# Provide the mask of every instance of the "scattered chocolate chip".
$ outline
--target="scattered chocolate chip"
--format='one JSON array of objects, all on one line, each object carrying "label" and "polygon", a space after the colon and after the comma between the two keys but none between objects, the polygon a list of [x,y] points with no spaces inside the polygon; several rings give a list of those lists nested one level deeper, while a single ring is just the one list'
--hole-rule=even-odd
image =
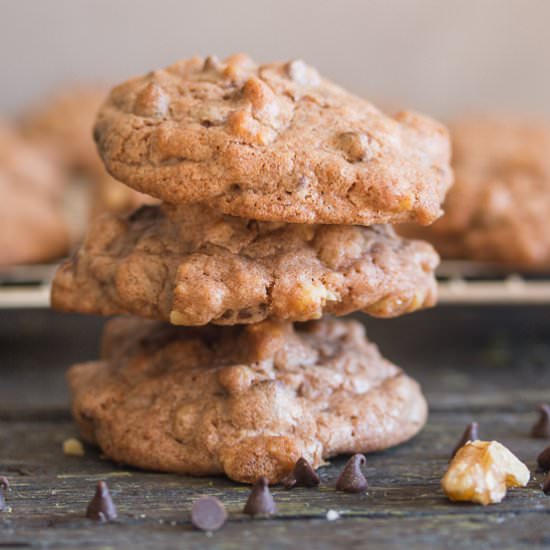
[{"label": "scattered chocolate chip", "polygon": [[4,496],[4,491],[8,490],[10,486],[8,479],[6,477],[0,476],[0,512],[6,510],[7,507]]},{"label": "scattered chocolate chip", "polygon": [[103,481],[99,481],[97,485],[96,491],[86,510],[86,517],[101,522],[106,522],[115,519],[117,516],[116,508],[111,498],[107,484]]},{"label": "scattered chocolate chip", "polygon": [[191,521],[194,527],[203,531],[214,531],[220,529],[224,524],[227,518],[227,512],[222,502],[215,497],[205,496],[193,502],[191,513]]},{"label": "scattered chocolate chip", "polygon": [[546,474],[546,475],[541,486],[542,490],[543,491],[545,495],[550,495],[550,474]]},{"label": "scattered chocolate chip", "polygon": [[550,470],[550,446],[548,446],[538,455],[537,460],[538,465],[542,470],[546,472]]},{"label": "scattered chocolate chip", "polygon": [[473,422],[468,424],[465,429],[460,439],[454,449],[451,455],[451,460],[455,456],[459,449],[463,447],[468,441],[474,441],[479,440],[478,427],[478,422]]},{"label": "scattered chocolate chip", "polygon": [[276,505],[269,489],[267,477],[261,476],[253,486],[243,511],[243,513],[253,516],[260,515],[271,515],[276,513]]},{"label": "scattered chocolate chip", "polygon": [[533,426],[531,432],[531,437],[545,439],[550,438],[550,406],[546,404],[540,404],[538,407],[538,411],[540,415],[537,421]]},{"label": "scattered chocolate chip", "polygon": [[366,465],[366,457],[362,454],[355,454],[348,460],[337,481],[336,486],[336,490],[353,493],[360,493],[365,491],[368,487],[368,483],[362,472],[361,467]]},{"label": "scattered chocolate chip", "polygon": [[317,487],[320,483],[320,478],[311,465],[305,458],[301,457],[296,463],[293,470],[282,482],[285,487],[289,489],[295,487]]}]

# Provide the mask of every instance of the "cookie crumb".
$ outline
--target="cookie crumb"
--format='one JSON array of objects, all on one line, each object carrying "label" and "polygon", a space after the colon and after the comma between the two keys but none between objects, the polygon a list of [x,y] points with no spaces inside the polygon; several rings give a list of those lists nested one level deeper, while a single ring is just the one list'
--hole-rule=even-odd
[{"label": "cookie crumb", "polygon": [[81,457],[85,455],[85,451],[83,445],[79,439],[73,438],[67,438],[63,443],[63,453],[68,456],[79,456]]}]

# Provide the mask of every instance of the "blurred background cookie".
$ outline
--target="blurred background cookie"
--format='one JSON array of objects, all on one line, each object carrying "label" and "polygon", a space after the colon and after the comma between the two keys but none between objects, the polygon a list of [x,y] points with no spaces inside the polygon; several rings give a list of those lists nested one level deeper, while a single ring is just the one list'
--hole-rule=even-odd
[{"label": "blurred background cookie", "polygon": [[496,262],[514,268],[529,270],[550,268],[550,228],[548,221],[550,214],[550,124],[541,120],[536,121],[509,117],[472,117],[457,120],[450,125],[453,144],[453,166],[455,174],[455,184],[448,194],[444,205],[445,215],[429,228],[406,228],[405,233],[423,237],[431,241],[444,258]]},{"label": "blurred background cookie", "polygon": [[[110,176],[106,171],[100,159],[92,138],[92,128],[95,117],[108,91],[108,87],[80,84],[65,87],[24,109],[20,117],[20,126],[22,134],[31,141],[44,149],[68,176],[68,181],[83,183],[84,205],[78,209],[85,212],[84,220],[105,211],[116,212],[127,212],[142,204],[154,202],[148,196],[128,188]],[[74,225],[82,224],[82,216],[77,216],[72,220]],[[83,227],[78,227],[74,230],[78,235],[82,235]],[[73,202],[77,201],[73,194]]]},{"label": "blurred background cookie", "polygon": [[69,244],[67,227],[63,216],[62,203],[63,177],[56,167],[42,151],[21,139],[14,130],[6,125],[0,125],[0,208],[0,266],[50,261],[61,257],[67,252]]}]

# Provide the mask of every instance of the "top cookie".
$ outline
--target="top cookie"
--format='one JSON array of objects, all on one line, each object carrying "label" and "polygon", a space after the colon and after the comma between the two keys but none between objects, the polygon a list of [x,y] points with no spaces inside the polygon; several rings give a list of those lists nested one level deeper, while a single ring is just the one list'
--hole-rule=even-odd
[{"label": "top cookie", "polygon": [[184,60],[166,68],[126,82],[113,90],[98,114],[94,135],[106,167],[116,178],[141,191],[171,203],[203,202],[227,214],[268,221],[305,223],[372,224],[405,222],[432,223],[441,213],[440,205],[452,180],[449,138],[445,128],[431,119],[409,112],[399,113],[393,118],[384,114],[368,102],[321,78],[314,69],[299,61],[258,65],[244,55],[235,55],[222,62],[213,57]]}]

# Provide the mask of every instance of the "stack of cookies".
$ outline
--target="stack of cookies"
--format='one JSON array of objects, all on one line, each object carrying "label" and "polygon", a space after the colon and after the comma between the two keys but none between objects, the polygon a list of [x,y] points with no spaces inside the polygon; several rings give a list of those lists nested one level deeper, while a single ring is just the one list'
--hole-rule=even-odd
[{"label": "stack of cookies", "polygon": [[73,366],[69,373],[74,415],[86,440],[98,444],[109,458],[142,468],[202,475],[225,473],[234,480],[252,482],[262,475],[278,483],[302,456],[315,467],[336,454],[380,450],[410,438],[423,427],[427,406],[417,383],[384,358],[366,338],[362,324],[330,318],[361,310],[377,317],[391,317],[434,304],[436,287],[433,273],[439,259],[430,244],[398,237],[388,224],[402,222],[432,223],[441,213],[440,205],[451,182],[448,132],[432,120],[410,112],[388,117],[368,102],[321,78],[314,69],[299,61],[256,66],[247,56],[237,55],[224,60],[194,58],[129,81],[114,89],[98,114],[94,135],[106,168],[116,178],[135,189],[164,201],[159,206],[145,206],[126,217],[109,214],[96,219],[78,253],[60,268],[53,285],[52,305],[61,310],[122,316],[107,323],[100,361]]}]

